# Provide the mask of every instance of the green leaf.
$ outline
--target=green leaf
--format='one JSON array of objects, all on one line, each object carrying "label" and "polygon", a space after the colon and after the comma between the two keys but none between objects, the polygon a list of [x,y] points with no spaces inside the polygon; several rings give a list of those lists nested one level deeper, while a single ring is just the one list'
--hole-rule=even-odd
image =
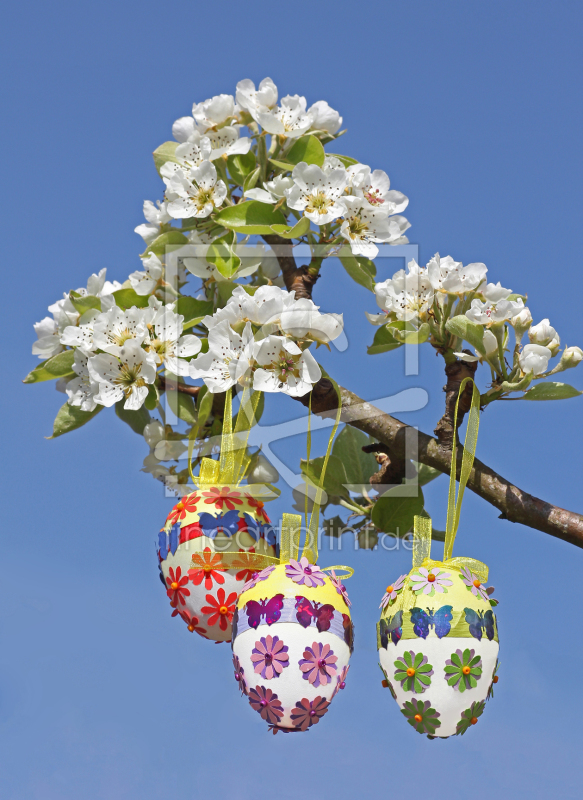
[{"label": "green leaf", "polygon": [[441,471],[426,465],[419,462],[413,461],[418,473],[416,478],[409,482],[413,483],[417,483],[422,486],[434,480],[438,477],[443,474]]},{"label": "green leaf", "polygon": [[167,402],[171,409],[178,418],[183,420],[190,425],[197,424],[197,416],[193,399],[188,395],[178,391],[170,390],[166,392]]},{"label": "green leaf", "polygon": [[[335,456],[330,455],[324,479],[324,483],[323,487],[327,494],[337,497],[349,498],[349,494],[344,485],[348,482],[343,462]],[[311,459],[308,466],[306,459],[301,460],[300,465],[302,473],[308,477],[315,485],[319,484],[324,458],[323,456],[317,458]]]},{"label": "green leaf", "polygon": [[162,166],[168,161],[178,163],[175,152],[179,142],[169,141],[159,146],[153,153],[154,163],[159,174]]},{"label": "green leaf", "polygon": [[570,385],[558,382],[548,382],[537,384],[526,392],[521,399],[541,401],[567,399],[580,396],[583,392],[576,389]]},{"label": "green leaf", "polygon": [[238,185],[243,186],[245,181],[246,177],[256,169],[256,160],[255,155],[251,150],[246,154],[237,154],[228,156],[227,163],[229,174]]},{"label": "green leaf", "polygon": [[261,168],[257,167],[254,171],[248,174],[245,179],[243,186],[243,191],[245,192],[255,187],[259,179],[261,172]]},{"label": "green leaf", "polygon": [[349,246],[343,246],[339,253],[338,257],[347,272],[354,281],[363,286],[373,293],[374,290],[374,283],[370,273],[353,255]]},{"label": "green leaf", "polygon": [[346,483],[354,485],[368,485],[369,479],[379,468],[373,453],[363,453],[362,447],[375,442],[367,435],[351,426],[346,425],[335,440],[331,454],[336,457],[343,463],[346,476]]},{"label": "green leaf", "polygon": [[339,538],[342,534],[343,530],[347,527],[346,524],[339,515],[334,516],[334,517],[322,520],[322,525],[325,535],[330,537]]},{"label": "green leaf", "polygon": [[202,429],[212,412],[212,408],[214,396],[213,393],[209,392],[207,386],[202,386],[197,398],[198,422],[199,429]]},{"label": "green leaf", "polygon": [[339,159],[346,168],[359,163],[358,161],[350,157],[345,156],[333,153],[329,153],[326,155]]},{"label": "green leaf", "polygon": [[403,489],[397,486],[390,490],[379,498],[376,502],[372,512],[372,521],[381,531],[402,537],[412,529],[415,515],[419,515],[423,511],[424,505],[423,493],[420,488],[417,497],[411,497],[399,496]]},{"label": "green leaf", "polygon": [[455,336],[462,338],[477,350],[480,354],[485,355],[485,350],[483,342],[484,329],[483,326],[471,321],[464,315],[459,315],[449,319],[446,323],[446,329]]},{"label": "green leaf", "polygon": [[124,310],[135,306],[139,308],[144,308],[148,306],[149,295],[138,295],[133,288],[128,287],[115,291],[113,295],[117,306]]},{"label": "green leaf", "polygon": [[154,411],[157,406],[159,401],[159,393],[157,388],[154,384],[150,385],[148,390],[148,394],[144,403],[145,407],[150,411]]},{"label": "green leaf", "polygon": [[27,384],[60,378],[70,375],[75,375],[72,368],[74,357],[74,350],[66,350],[41,363],[26,376],[23,382]]},{"label": "green leaf", "polygon": [[375,333],[372,345],[367,348],[367,353],[371,355],[378,354],[390,351],[400,347],[402,343],[395,339],[393,335],[389,331],[387,326],[381,326]]},{"label": "green leaf", "polygon": [[221,209],[216,215],[217,222],[225,227],[238,232],[261,235],[273,233],[271,226],[277,224],[286,225],[285,215],[279,210],[275,211],[273,206],[256,201],[251,200]]},{"label": "green leaf", "polygon": [[90,309],[96,309],[101,312],[101,302],[100,298],[93,296],[81,296],[74,292],[69,292],[69,298],[76,310],[81,315]]},{"label": "green leaf", "polygon": [[400,320],[396,322],[387,324],[387,329],[392,336],[399,341],[405,344],[420,344],[425,342],[429,338],[430,332],[430,326],[426,323],[422,323],[418,330],[410,330],[410,324],[405,327],[399,325]]},{"label": "green leaf", "polygon": [[145,251],[139,256],[143,258],[149,254],[153,253],[158,256],[164,255],[169,247],[181,246],[188,243],[188,239],[181,231],[174,229],[160,234],[152,243],[148,245]]},{"label": "green leaf", "polygon": [[232,246],[236,240],[236,234],[229,230],[227,233],[213,241],[207,252],[206,259],[207,262],[214,265],[218,271],[224,278],[229,279],[234,275],[241,264],[241,259],[232,251]]},{"label": "green leaf", "polygon": [[122,399],[115,404],[115,412],[118,417],[129,425],[133,431],[142,436],[145,426],[152,420],[148,411],[144,406],[137,410],[128,410],[124,408],[125,399]]},{"label": "green leaf", "polygon": [[285,225],[272,225],[271,227],[273,232],[287,239],[299,238],[307,233],[310,228],[310,221],[307,217],[303,217],[292,227]]},{"label": "green leaf", "polygon": [[203,318],[208,315],[212,315],[214,311],[214,305],[212,301],[207,301],[199,300],[189,296],[182,296],[177,300],[176,307],[176,313],[182,315],[184,318],[183,330],[187,330],[195,325]]},{"label": "green leaf", "polygon": [[321,142],[314,136],[311,135],[298,138],[291,148],[285,155],[285,160],[291,164],[296,165],[301,162],[309,164],[315,164],[320,167],[324,165],[325,152]]},{"label": "green leaf", "polygon": [[294,164],[276,159],[269,159],[270,164],[271,164],[277,168],[286,171],[292,171],[295,165]]},{"label": "green leaf", "polygon": [[354,256],[361,267],[374,279],[376,276],[377,271],[376,266],[373,261],[361,255]]},{"label": "green leaf", "polygon": [[53,439],[78,428],[85,424],[105,407],[99,405],[92,411],[88,412],[65,403],[60,409],[54,421],[52,436],[47,438]]}]

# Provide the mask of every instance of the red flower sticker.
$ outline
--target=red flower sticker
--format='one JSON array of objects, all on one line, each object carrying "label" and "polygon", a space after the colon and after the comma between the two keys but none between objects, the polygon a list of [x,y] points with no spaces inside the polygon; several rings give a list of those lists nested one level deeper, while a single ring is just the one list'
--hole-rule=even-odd
[{"label": "red flower sticker", "polygon": [[235,609],[235,604],[237,597],[237,593],[233,592],[226,599],[226,594],[224,588],[218,588],[216,599],[212,594],[206,595],[206,599],[209,605],[201,608],[201,612],[209,616],[207,622],[208,626],[213,626],[218,622],[221,630],[225,631],[228,625],[232,620]]},{"label": "red flower sticker", "polygon": [[264,520],[264,522],[269,523],[270,521],[264,509],[264,503],[254,498],[250,495],[246,494],[245,497],[252,508],[255,509],[256,515]]},{"label": "red flower sticker", "polygon": [[225,504],[228,510],[234,510],[236,505],[242,505],[242,500],[239,492],[232,492],[227,485],[226,487],[219,488],[213,487],[207,492],[203,492],[203,496],[206,498],[204,502],[208,504],[214,504],[216,508],[222,509]]},{"label": "red flower sticker", "polygon": [[185,605],[185,597],[190,595],[190,591],[186,587],[189,581],[189,579],[187,575],[182,576],[181,569],[178,565],[175,573],[172,567],[169,568],[169,577],[166,578],[166,583],[168,587],[167,592],[168,597],[171,599],[171,606],[176,608],[178,604]]},{"label": "red flower sticker", "polygon": [[200,498],[192,494],[182,498],[174,507],[168,516],[166,522],[170,522],[172,525],[179,521],[185,519],[187,513],[194,513],[197,509],[197,504],[200,500]]},{"label": "red flower sticker", "polygon": [[220,554],[212,554],[210,548],[205,548],[202,554],[194,554],[191,561],[193,568],[188,570],[188,575],[193,584],[199,586],[204,579],[204,588],[210,591],[213,587],[213,581],[219,584],[224,584],[224,576],[220,573],[227,569],[222,563]]}]

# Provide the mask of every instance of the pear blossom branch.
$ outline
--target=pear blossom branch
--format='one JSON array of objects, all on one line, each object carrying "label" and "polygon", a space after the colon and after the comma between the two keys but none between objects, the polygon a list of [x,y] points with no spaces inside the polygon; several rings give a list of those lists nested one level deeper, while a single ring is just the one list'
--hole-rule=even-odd
[{"label": "pear blossom branch", "polygon": [[[518,488],[476,458],[467,486],[475,493],[499,510],[501,519],[517,522],[583,548],[583,515],[560,508],[538,498]],[[342,404],[341,420],[368,434],[386,446],[390,455],[398,461],[406,458],[407,425],[380,410],[343,387],[339,387]],[[418,452],[415,458],[422,463],[446,474],[450,473],[451,451],[443,447],[438,440],[422,432],[418,432]],[[334,414],[338,406],[337,396],[332,383],[324,377],[314,387],[312,394],[312,411],[321,416],[330,416]],[[457,456],[457,476],[460,474],[463,448],[459,446]],[[309,400],[307,395],[298,399],[307,407]]]}]

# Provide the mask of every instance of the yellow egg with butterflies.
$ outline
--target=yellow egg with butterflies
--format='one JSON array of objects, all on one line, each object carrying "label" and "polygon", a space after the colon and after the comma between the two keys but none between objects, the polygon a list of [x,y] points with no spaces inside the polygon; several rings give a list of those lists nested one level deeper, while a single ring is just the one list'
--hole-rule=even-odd
[{"label": "yellow egg with butterflies", "polygon": [[418,732],[433,738],[446,738],[453,735],[461,735],[478,723],[498,679],[497,672],[499,644],[497,619],[492,608],[498,604],[473,566],[480,563],[465,559],[453,559],[445,563],[427,561],[388,585],[381,602],[382,614],[376,630],[380,665],[385,677],[383,683],[391,692],[407,722]]}]

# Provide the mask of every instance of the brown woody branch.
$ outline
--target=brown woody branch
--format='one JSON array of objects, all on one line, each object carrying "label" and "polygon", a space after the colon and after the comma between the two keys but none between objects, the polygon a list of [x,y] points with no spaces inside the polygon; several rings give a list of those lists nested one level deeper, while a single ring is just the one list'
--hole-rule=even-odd
[{"label": "brown woody branch", "polygon": [[[439,421],[434,431],[440,444],[447,449],[451,450],[453,444],[455,408],[461,383],[467,377],[474,378],[478,362],[470,363],[459,360],[445,366],[447,382],[443,389],[446,394],[445,413]],[[458,428],[462,423],[465,415],[471,407],[473,388],[472,383],[468,382],[465,387],[459,401],[457,422]]]},{"label": "brown woody branch", "polygon": [[[550,504],[521,490],[480,461],[476,459],[467,485],[470,489],[499,510],[501,518],[520,523],[583,548],[583,516]],[[346,389],[339,386],[342,404],[341,420],[372,436],[387,447],[390,454],[397,459],[404,459],[408,456],[406,444],[408,426],[365,401]],[[446,474],[450,473],[451,451],[445,448],[434,438],[419,431],[417,460]],[[322,416],[333,416],[338,406],[337,395],[329,379],[321,379],[314,387],[312,401],[312,411]],[[456,475],[460,474],[463,448],[458,447]],[[304,405],[308,405],[308,396],[299,399]]]},{"label": "brown woody branch", "polygon": [[287,291],[295,291],[295,299],[306,298],[311,299],[314,286],[319,277],[319,271],[317,266],[297,266],[290,241],[275,234],[262,236],[263,240],[271,246],[278,260]]}]

